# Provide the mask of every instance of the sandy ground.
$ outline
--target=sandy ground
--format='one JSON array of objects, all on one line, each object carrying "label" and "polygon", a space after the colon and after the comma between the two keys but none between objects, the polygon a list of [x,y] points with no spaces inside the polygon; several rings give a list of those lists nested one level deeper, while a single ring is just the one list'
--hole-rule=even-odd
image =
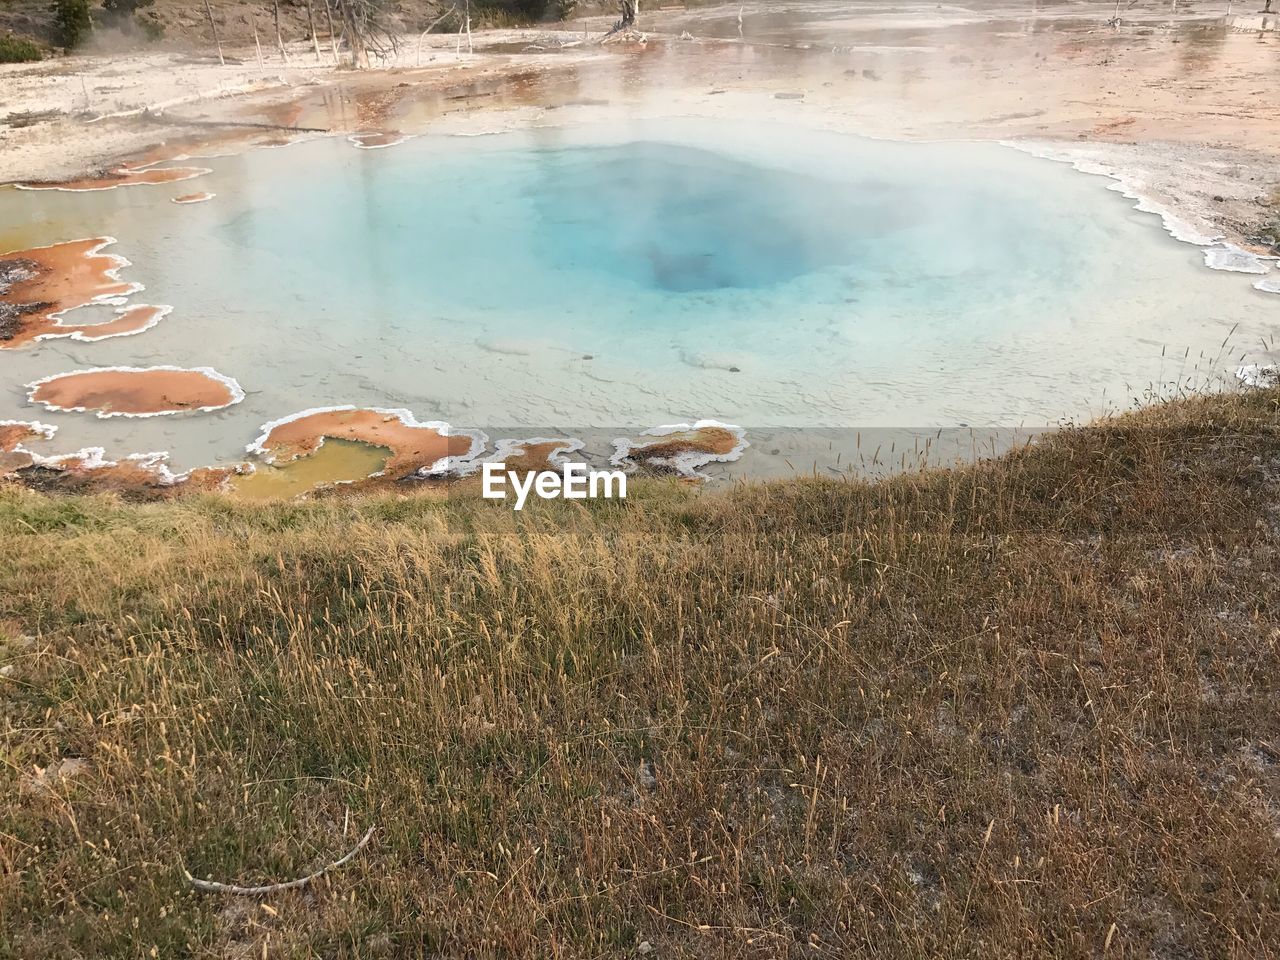
[{"label": "sandy ground", "polygon": [[524,123],[554,123],[600,115],[672,113],[794,119],[878,137],[1018,140],[1035,150],[1115,173],[1134,191],[1176,214],[1197,235],[1221,234],[1261,251],[1280,196],[1280,121],[1277,114],[1280,19],[1198,4],[1175,12],[1165,3],[1140,3],[1122,10],[1120,25],[1110,25],[1114,3],[983,2],[961,7],[903,0],[875,6],[822,0],[753,2],[662,10],[646,14],[647,43],[599,44],[607,18],[582,19],[555,29],[480,31],[468,42],[455,36],[407,37],[395,57],[366,72],[334,67],[332,51],[294,44],[286,62],[276,51],[228,50],[238,63],[180,53],[68,58],[36,65],[0,67],[0,182],[69,178],[104,169],[159,142],[191,137],[222,142],[269,125],[290,128],[289,136],[435,130],[473,132]]}]

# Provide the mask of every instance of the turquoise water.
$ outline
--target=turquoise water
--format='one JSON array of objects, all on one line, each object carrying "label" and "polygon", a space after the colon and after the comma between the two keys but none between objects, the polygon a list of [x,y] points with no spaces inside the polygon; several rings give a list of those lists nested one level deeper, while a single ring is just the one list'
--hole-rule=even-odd
[{"label": "turquoise water", "polygon": [[[997,148],[905,148],[905,153],[935,153],[899,167],[903,146],[855,142],[840,166],[815,165],[800,155],[798,167],[677,142],[645,139],[600,146],[521,145],[513,149],[415,142],[366,161],[335,164],[317,180],[294,178],[218,227],[218,239],[237,250],[238,269],[269,286],[283,267],[293,275],[289,288],[326,289],[338,298],[372,298],[385,311],[414,317],[429,330],[431,309],[449,308],[449,319],[471,318],[506,334],[551,329],[595,337],[602,322],[616,334],[648,337],[708,325],[726,345],[780,323],[821,317],[853,335],[878,333],[907,306],[920,312],[906,327],[882,331],[896,337],[924,329],[939,312],[994,306],[994,295],[1031,297],[1047,304],[1066,295],[1077,278],[1110,250],[1108,230],[1061,196],[1048,196],[1032,165]],[[1011,181],[989,163],[993,155],[1024,170]],[[1051,178],[1081,189],[1071,175]]]},{"label": "turquoise water", "polygon": [[[232,459],[263,422],[309,407],[346,403],[410,408],[420,417],[487,429],[632,429],[708,416],[756,429],[1045,425],[1125,406],[1149,386],[1164,389],[1227,371],[1277,320],[1277,306],[1237,276],[1204,270],[1198,249],[1169,239],[1155,217],[1135,212],[1100,179],[993,144],[912,144],[880,142],[792,127],[672,120],[470,138],[425,137],[383,150],[357,150],[344,140],[325,140],[207,161],[215,173],[191,183],[89,194],[1,193],[0,214],[43,243],[106,232],[135,265],[124,274],[148,287],[136,300],[173,304],[174,312],[146,335],[93,344],[47,343],[0,357],[11,387],[0,398],[0,417],[23,415],[21,382],[79,366],[160,363],[213,366],[240,381],[249,397],[236,408],[206,417],[86,423],[84,418],[41,416],[65,426],[61,446],[106,441],[113,451],[172,449],[182,464]],[[193,190],[214,190],[214,201],[183,208],[168,199]]]}]

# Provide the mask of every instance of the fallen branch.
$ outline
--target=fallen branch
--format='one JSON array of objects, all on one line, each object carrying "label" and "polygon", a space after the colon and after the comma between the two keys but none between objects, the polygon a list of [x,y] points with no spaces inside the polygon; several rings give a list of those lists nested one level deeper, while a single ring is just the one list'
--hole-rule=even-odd
[{"label": "fallen branch", "polygon": [[370,840],[377,826],[370,828],[351,851],[341,858],[304,877],[285,882],[249,887],[198,879],[193,876],[184,867],[183,872],[186,879],[197,889],[208,892],[252,896],[263,895],[301,887],[322,876],[345,865],[358,855]]},{"label": "fallen branch", "polygon": [[19,111],[8,114],[1,122],[13,128],[21,128],[31,126],[38,123],[50,121],[62,115],[62,111],[58,109],[51,109],[40,111]]},{"label": "fallen branch", "polygon": [[214,120],[186,118],[171,114],[143,113],[142,120],[174,126],[225,127],[247,128],[315,133],[332,133],[330,128],[307,127],[263,122],[228,120]]},{"label": "fallen branch", "polygon": [[620,42],[646,43],[648,39],[648,35],[632,28],[619,29],[615,28],[601,38],[598,42],[603,45]]}]

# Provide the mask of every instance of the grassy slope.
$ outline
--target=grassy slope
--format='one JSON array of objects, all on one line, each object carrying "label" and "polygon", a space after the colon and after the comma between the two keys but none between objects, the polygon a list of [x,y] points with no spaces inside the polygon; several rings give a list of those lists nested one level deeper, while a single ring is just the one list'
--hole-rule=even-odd
[{"label": "grassy slope", "polygon": [[[0,621],[13,636],[0,689],[5,764],[0,819],[0,955],[24,957],[291,957],[296,956],[633,957],[644,940],[662,957],[1031,956],[1271,956],[1280,944],[1280,672],[1277,668],[1277,493],[1280,488],[1280,393],[1184,402],[1070,433],[999,463],[866,485],[804,480],[703,497],[657,484],[622,505],[542,505],[517,518],[503,506],[392,499],[250,507],[213,499],[147,506],[0,492]],[[194,893],[179,870],[247,884],[291,878],[339,856],[370,823],[380,828],[361,858],[306,890],[259,900]],[[60,757],[86,758],[89,770],[43,790],[24,785],[32,768]]]}]

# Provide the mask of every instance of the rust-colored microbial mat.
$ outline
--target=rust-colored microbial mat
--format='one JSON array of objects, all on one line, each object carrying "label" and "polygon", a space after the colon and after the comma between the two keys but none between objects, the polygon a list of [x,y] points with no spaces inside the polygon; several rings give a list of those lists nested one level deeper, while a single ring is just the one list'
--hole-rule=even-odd
[{"label": "rust-colored microbial mat", "polygon": [[36,422],[0,421],[0,480],[15,480],[30,488],[68,493],[111,491],[146,499],[167,498],[191,492],[227,492],[232,479],[253,471],[252,465],[240,464],[196,468],[185,473],[174,473],[169,466],[169,456],[164,453],[133,454],[116,461],[106,459],[104,450],[99,447],[88,448],[71,454],[47,456],[28,450],[24,445],[27,441],[52,439],[57,428]]},{"label": "rust-colored microbial mat", "polygon": [[61,313],[106,298],[127,296],[139,289],[139,285],[120,280],[116,272],[128,264],[123,258],[101,252],[103,248],[113,242],[112,238],[89,238],[0,255],[0,349],[13,349],[44,337],[71,336],[80,339],[96,339],[136,332],[154,323],[164,311],[159,307],[134,307],[109,323],[83,326],[61,325],[56,318]]},{"label": "rust-colored microbial mat", "polygon": [[75,339],[90,341],[139,333],[155,325],[171,309],[166,306],[144,305],[135,305],[117,309],[115,319],[100,324],[70,325],[60,324],[44,337],[70,336]]},{"label": "rust-colored microbial mat", "polygon": [[498,463],[503,465],[508,473],[521,474],[551,472],[559,474],[566,463],[570,461],[571,455],[583,449],[584,445],[580,440],[569,438],[538,438],[525,439],[503,439],[496,442],[496,453],[466,465],[459,471],[464,475],[481,475],[484,463]]},{"label": "rust-colored microbial mat", "polygon": [[23,468],[30,466],[37,458],[22,446],[26,441],[48,439],[52,437],[55,428],[34,422],[8,421],[0,421],[0,478],[6,477]]},{"label": "rust-colored microbial mat", "polygon": [[29,384],[29,399],[52,410],[68,412],[95,411],[99,417],[124,416],[150,416],[221,409],[243,400],[244,394],[237,383],[209,368],[154,367],[150,368],[99,368],[58,375]]},{"label": "rust-colored microbial mat", "polygon": [[29,440],[48,439],[52,433],[52,428],[33,422],[7,421],[0,421],[0,452],[13,452],[22,444]]},{"label": "rust-colored microbial mat", "polygon": [[616,466],[648,468],[662,472],[671,472],[687,479],[707,479],[698,468],[714,462],[730,462],[739,459],[748,445],[743,428],[710,420],[702,420],[695,423],[657,427],[643,433],[638,440],[623,438],[614,441],[615,453],[611,461]]},{"label": "rust-colored microbial mat", "polygon": [[451,430],[447,424],[433,422],[419,423],[410,411],[343,407],[308,411],[265,425],[261,436],[248,449],[270,463],[283,463],[314,454],[327,439],[349,440],[386,448],[391,452],[383,471],[390,478],[397,479],[413,474],[427,474],[441,470],[450,458],[470,459],[484,446],[484,435],[473,432]]},{"label": "rust-colored microbial mat", "polygon": [[99,177],[53,182],[26,182],[18,185],[20,189],[33,190],[56,190],[72,192],[98,191],[133,185],[157,185],[173,183],[191,179],[209,173],[209,169],[198,167],[180,167],[139,169],[126,163]]},{"label": "rust-colored microbial mat", "polygon": [[354,134],[347,139],[357,147],[364,149],[375,149],[393,146],[407,141],[410,137],[394,131],[387,132],[374,132]]},{"label": "rust-colored microbial mat", "polygon": [[481,459],[473,459],[456,463],[456,469],[450,471],[450,480],[456,477],[461,485],[451,488],[463,492],[476,493],[482,488],[484,464],[502,464],[505,474],[515,474],[523,479],[529,474],[553,473],[559,475],[565,464],[571,460],[571,455],[583,449],[582,441],[570,438],[532,438],[528,439],[502,439],[497,441],[494,453]]},{"label": "rust-colored microbial mat", "polygon": [[33,467],[22,474],[21,479],[26,486],[37,489],[67,493],[113,492],[142,499],[165,499],[196,492],[228,492],[231,479],[253,469],[247,464],[198,468],[177,475],[171,471],[166,453],[130,455],[118,461],[106,460],[102,448],[90,448],[74,454],[57,457],[35,457]]},{"label": "rust-colored microbial mat", "polygon": [[55,323],[37,337],[42,340],[64,337],[86,342],[136,334],[151,328],[171,310],[168,306],[140,305],[117,308],[115,319],[101,323],[80,325]]},{"label": "rust-colored microbial mat", "polygon": [[173,203],[186,205],[204,202],[213,199],[217,194],[206,191],[182,195],[172,198]]}]

